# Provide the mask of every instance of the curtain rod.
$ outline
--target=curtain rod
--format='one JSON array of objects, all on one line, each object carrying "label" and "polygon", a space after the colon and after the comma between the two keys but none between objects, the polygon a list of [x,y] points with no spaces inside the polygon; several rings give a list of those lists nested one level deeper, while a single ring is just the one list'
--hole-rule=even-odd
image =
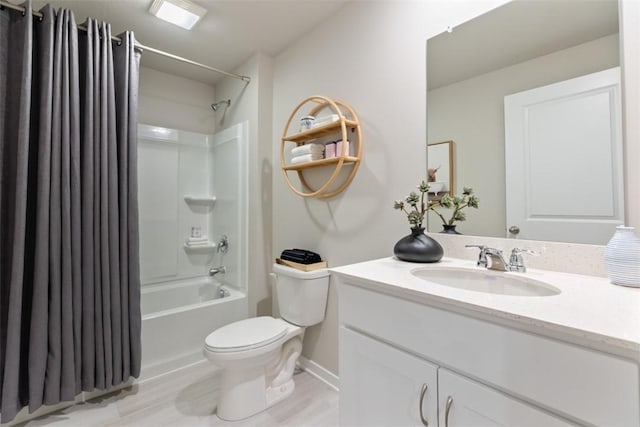
[{"label": "curtain rod", "polygon": [[[222,70],[182,57],[166,52],[135,42],[135,47],[143,51],[147,51],[159,55],[178,61],[182,62],[221,74],[248,82],[252,81],[250,77],[229,72]],[[0,0],[0,6],[15,10],[24,14],[26,10],[25,8],[8,2],[3,0]],[[43,14],[32,9],[32,15],[41,19],[43,18]],[[111,39],[119,43],[123,40],[118,37],[112,35]],[[78,30],[87,31],[86,26],[78,25]]]}]

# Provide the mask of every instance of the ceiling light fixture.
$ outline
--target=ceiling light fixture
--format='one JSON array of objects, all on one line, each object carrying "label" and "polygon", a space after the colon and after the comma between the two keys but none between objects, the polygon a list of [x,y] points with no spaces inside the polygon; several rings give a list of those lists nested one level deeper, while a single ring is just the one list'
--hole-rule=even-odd
[{"label": "ceiling light fixture", "polygon": [[151,14],[159,18],[188,30],[190,30],[206,13],[208,11],[204,8],[194,3],[187,0],[154,0],[149,10]]}]

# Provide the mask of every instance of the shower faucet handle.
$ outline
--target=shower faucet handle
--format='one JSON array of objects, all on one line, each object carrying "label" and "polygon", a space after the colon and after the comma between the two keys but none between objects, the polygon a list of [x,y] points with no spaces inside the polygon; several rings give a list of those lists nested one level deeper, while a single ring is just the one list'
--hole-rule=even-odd
[{"label": "shower faucet handle", "polygon": [[225,255],[228,251],[229,247],[229,242],[228,238],[226,234],[223,234],[216,245],[216,252],[221,252]]}]

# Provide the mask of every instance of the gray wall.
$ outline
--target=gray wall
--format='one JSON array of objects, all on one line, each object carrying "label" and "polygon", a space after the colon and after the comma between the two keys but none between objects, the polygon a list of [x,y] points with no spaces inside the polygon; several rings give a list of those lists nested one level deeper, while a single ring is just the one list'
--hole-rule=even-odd
[{"label": "gray wall", "polygon": [[[277,57],[274,66],[274,102],[272,154],[274,166],[279,164],[279,144],[283,128],[291,112],[300,101],[311,95],[323,95],[344,100],[355,109],[363,125],[363,160],[354,180],[343,193],[329,200],[305,199],[294,194],[287,186],[279,170],[273,170],[273,253],[277,256],[283,249],[295,247],[318,251],[332,267],[391,255],[394,243],[410,231],[405,216],[392,209],[393,200],[403,197],[425,178],[426,160],[424,149],[426,138],[426,91],[425,46],[427,38],[445,30],[448,25],[456,25],[503,2],[494,1],[444,2],[350,2],[336,14]],[[309,328],[305,337],[303,355],[332,372],[338,374],[337,297],[335,288],[331,284],[326,319],[322,324]]]}]

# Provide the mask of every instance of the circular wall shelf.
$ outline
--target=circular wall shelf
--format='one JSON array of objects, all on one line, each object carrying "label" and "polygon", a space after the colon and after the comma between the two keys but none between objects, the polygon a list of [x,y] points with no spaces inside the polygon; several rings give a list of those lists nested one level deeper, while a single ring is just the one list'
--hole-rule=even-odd
[{"label": "circular wall shelf", "polygon": [[[356,173],[361,159],[362,149],[361,126],[355,111],[345,102],[318,95],[306,98],[293,110],[284,128],[280,151],[281,167],[286,181],[291,190],[303,197],[327,198],[332,197],[342,192],[352,181]],[[286,159],[287,152],[286,147],[291,145],[300,146],[312,141],[331,137],[334,136],[340,137],[339,141],[349,141],[349,145],[354,146],[354,155],[349,155],[347,144],[342,143],[342,151],[333,157],[293,164],[287,164]],[[315,116],[324,110],[328,110],[333,115],[338,116],[337,120],[329,120],[321,122],[308,129],[297,132],[291,134],[291,126],[295,119],[301,116]],[[304,176],[304,171],[314,168],[330,168],[334,168],[329,177],[319,188],[313,188]],[[299,189],[293,184],[289,175],[292,171],[296,173],[303,189]],[[348,174],[342,181],[338,182],[339,175],[343,168],[347,166],[351,168]],[[347,132],[348,128],[355,134],[356,140],[349,139]]]}]

